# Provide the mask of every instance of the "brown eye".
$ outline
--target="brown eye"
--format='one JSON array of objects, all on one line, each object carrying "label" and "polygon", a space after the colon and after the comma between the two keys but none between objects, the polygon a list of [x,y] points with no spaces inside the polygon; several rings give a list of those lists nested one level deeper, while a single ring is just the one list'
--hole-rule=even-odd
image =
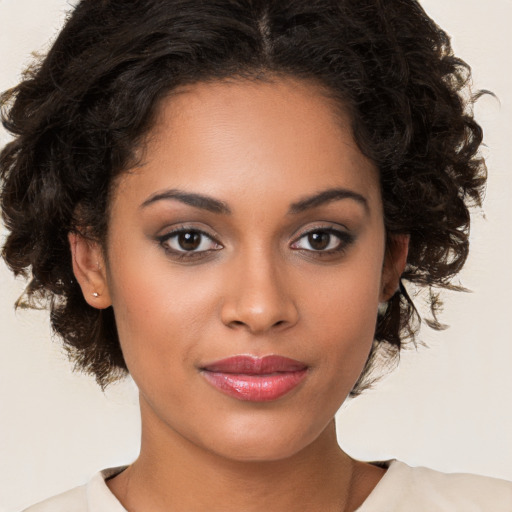
[{"label": "brown eye", "polygon": [[178,244],[180,248],[186,251],[191,251],[196,249],[200,246],[201,240],[202,235],[197,232],[183,232],[178,235],[177,240]]},{"label": "brown eye", "polygon": [[327,232],[317,231],[319,232],[310,233],[308,236],[308,242],[312,249],[317,250],[325,250],[329,246],[331,239],[333,235]]},{"label": "brown eye", "polygon": [[323,229],[315,229],[305,233],[292,244],[290,248],[297,250],[297,249],[310,252],[312,253],[327,254],[344,251],[354,240],[354,236],[346,231],[330,228],[325,228]]},{"label": "brown eye", "polygon": [[160,243],[168,252],[195,255],[206,253],[213,250],[217,250],[223,247],[214,240],[213,238],[206,233],[199,230],[191,229],[180,229],[158,238]]}]

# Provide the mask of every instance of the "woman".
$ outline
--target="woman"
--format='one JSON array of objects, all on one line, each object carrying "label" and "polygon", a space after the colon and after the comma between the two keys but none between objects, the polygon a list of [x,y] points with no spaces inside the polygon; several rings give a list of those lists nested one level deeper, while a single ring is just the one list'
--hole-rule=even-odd
[{"label": "woman", "polygon": [[[482,134],[465,103],[468,67],[452,55],[446,34],[436,27],[415,2],[340,2],[200,2],[80,2],[45,60],[15,89],[5,94],[6,126],[16,137],[2,153],[2,208],[9,232],[3,256],[15,273],[33,272],[25,301],[49,298],[53,325],[76,364],[103,387],[129,371],[140,391],[142,445],[140,457],[128,467],[104,471],[87,484],[31,510],[312,510],[464,510],[472,506],[509,510],[512,499],[511,485],[498,480],[414,470],[398,463],[375,465],[353,460],[337,446],[333,416],[348,395],[363,390],[377,355],[384,350],[390,358],[417,329],[417,315],[407,290],[412,284],[447,287],[467,259],[470,204],[480,202],[486,169],[477,152]],[[431,324],[438,328],[433,294]]]}]

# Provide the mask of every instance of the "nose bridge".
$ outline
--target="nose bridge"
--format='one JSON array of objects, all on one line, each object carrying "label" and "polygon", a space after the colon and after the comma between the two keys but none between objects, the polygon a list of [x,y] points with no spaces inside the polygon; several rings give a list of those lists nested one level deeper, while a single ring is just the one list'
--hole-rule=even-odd
[{"label": "nose bridge", "polygon": [[224,299],[222,314],[222,321],[230,327],[243,326],[254,333],[262,333],[274,328],[293,325],[298,320],[298,312],[292,295],[288,286],[279,255],[270,248],[264,248],[260,246],[253,246],[242,251],[238,254],[232,268],[233,272],[230,278],[232,282]]}]

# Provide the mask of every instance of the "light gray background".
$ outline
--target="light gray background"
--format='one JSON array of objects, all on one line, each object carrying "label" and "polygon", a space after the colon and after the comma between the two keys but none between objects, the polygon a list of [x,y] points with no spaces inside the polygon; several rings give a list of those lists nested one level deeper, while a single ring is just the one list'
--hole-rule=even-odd
[{"label": "light gray background", "polygon": [[[424,327],[421,337],[431,348],[405,352],[399,368],[373,391],[344,406],[338,417],[340,444],[352,455],[365,460],[400,459],[412,465],[425,465],[444,471],[465,471],[512,479],[512,336],[510,332],[510,291],[512,287],[512,182],[510,175],[512,77],[510,66],[512,0],[423,0],[426,11],[453,36],[455,51],[473,66],[475,88],[491,89],[501,99],[483,98],[476,107],[477,117],[485,129],[485,148],[490,178],[484,212],[477,212],[472,229],[472,253],[460,280],[474,292],[470,294],[447,294],[443,320],[451,325],[449,330],[437,334]],[[13,312],[13,304],[23,289],[23,283],[13,279],[2,262],[0,266],[0,478],[0,512],[15,511],[38,500],[84,482],[93,473],[101,468],[131,462],[138,452],[139,423],[135,388],[129,381],[102,394],[91,378],[72,373],[57,341],[51,342],[46,312]],[[0,91],[16,83],[33,50],[44,50],[47,41],[55,35],[69,6],[65,0],[0,0]],[[7,142],[7,135],[0,131],[0,142]]]}]

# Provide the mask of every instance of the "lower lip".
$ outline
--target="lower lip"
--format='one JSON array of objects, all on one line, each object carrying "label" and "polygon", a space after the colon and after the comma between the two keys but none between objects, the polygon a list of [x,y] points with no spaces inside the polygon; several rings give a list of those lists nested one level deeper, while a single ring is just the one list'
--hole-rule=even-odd
[{"label": "lower lip", "polygon": [[228,373],[204,371],[202,373],[208,382],[220,391],[227,395],[243,401],[264,402],[275,400],[287,394],[299,385],[306,375],[307,369],[303,369],[297,371],[283,372],[265,375],[232,374]]}]

